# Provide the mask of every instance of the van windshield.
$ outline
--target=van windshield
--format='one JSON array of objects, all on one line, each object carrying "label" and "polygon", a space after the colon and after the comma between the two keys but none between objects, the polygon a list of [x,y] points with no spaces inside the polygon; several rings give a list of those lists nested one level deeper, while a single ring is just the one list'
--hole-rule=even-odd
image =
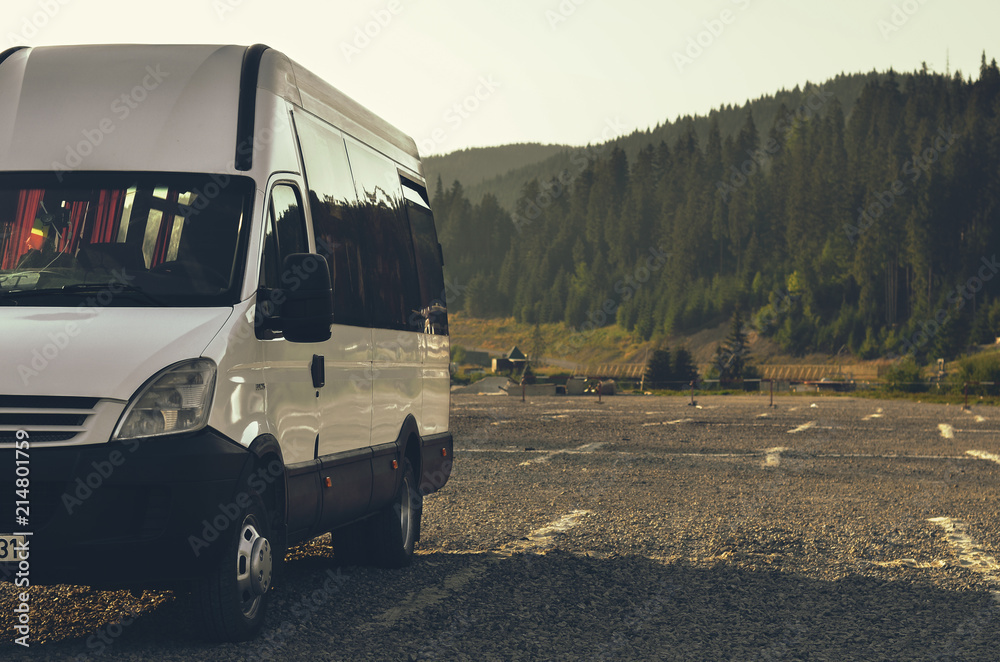
[{"label": "van windshield", "polygon": [[33,174],[0,175],[0,305],[49,306],[75,306],[100,294],[102,306],[230,306],[238,301],[243,278],[248,229],[254,189],[253,180],[243,177],[157,173],[41,173]]}]

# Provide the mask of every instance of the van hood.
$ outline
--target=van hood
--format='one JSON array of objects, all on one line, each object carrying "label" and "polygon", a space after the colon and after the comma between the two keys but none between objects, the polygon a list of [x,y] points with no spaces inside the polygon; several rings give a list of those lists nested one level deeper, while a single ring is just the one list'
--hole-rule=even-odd
[{"label": "van hood", "polygon": [[199,357],[233,312],[232,308],[109,308],[93,309],[30,307],[0,307],[0,395],[51,395],[93,397],[127,401],[144,382],[157,372],[176,362]]}]

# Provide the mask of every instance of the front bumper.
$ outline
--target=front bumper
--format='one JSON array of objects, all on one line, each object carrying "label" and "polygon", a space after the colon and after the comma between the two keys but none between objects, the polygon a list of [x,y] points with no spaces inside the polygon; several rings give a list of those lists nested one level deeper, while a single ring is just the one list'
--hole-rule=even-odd
[{"label": "front bumper", "polygon": [[[30,448],[29,525],[20,524],[16,517],[15,450],[0,449],[0,533],[31,532],[29,540],[31,583],[66,583],[108,586],[148,586],[167,585],[199,576],[220,554],[225,531],[234,524],[229,515],[240,477],[251,458],[248,450],[209,428],[196,433],[160,438],[82,446]],[[0,579],[4,578],[3,566],[13,564],[0,564]]]}]

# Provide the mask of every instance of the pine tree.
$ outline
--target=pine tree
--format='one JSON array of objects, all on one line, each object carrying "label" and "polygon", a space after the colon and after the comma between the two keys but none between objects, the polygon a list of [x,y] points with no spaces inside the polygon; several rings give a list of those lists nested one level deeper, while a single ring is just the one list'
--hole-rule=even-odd
[{"label": "pine tree", "polygon": [[715,365],[719,372],[720,380],[724,383],[743,380],[747,370],[750,353],[748,340],[741,311],[737,309],[733,314],[730,326],[730,332],[725,342],[717,346],[714,361]]},{"label": "pine tree", "polygon": [[650,357],[645,372],[645,381],[651,388],[667,388],[673,385],[669,383],[675,380],[671,361],[671,353],[669,348],[662,348],[654,351]]},{"label": "pine tree", "polygon": [[696,382],[698,379],[698,373],[691,354],[686,348],[681,347],[674,350],[673,367],[673,371],[674,379],[685,383]]}]

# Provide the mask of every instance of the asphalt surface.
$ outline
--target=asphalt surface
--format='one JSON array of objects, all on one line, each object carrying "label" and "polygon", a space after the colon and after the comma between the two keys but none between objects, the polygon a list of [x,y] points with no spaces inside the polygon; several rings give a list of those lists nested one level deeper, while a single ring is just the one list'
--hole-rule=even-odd
[{"label": "asphalt surface", "polygon": [[996,660],[1000,654],[1000,409],[828,397],[784,397],[771,409],[766,396],[701,398],[694,407],[685,399],[632,396],[535,398],[459,395],[453,398],[452,427],[456,440],[456,470],[448,486],[425,501],[422,538],[413,565],[400,571],[338,566],[326,539],[296,549],[275,597],[260,641],[216,646],[197,639],[182,601],[169,594],[99,593],[76,587],[35,588],[30,650],[13,645],[12,587],[0,586],[0,658],[15,660],[672,660]]}]

